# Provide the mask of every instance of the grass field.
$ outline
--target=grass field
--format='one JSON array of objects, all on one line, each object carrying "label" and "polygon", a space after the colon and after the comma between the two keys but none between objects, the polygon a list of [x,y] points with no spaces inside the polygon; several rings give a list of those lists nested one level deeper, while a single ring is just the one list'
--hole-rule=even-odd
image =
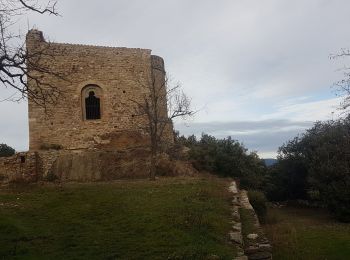
[{"label": "grass field", "polygon": [[0,259],[202,259],[213,254],[219,256],[223,259],[232,259],[235,253],[233,246],[227,241],[227,234],[230,228],[229,220],[230,214],[230,195],[227,191],[227,181],[218,179],[203,179],[191,178],[185,179],[173,178],[171,179],[160,179],[154,182],[146,181],[125,181],[110,183],[78,184],[68,184],[62,187],[56,186],[46,186],[12,190],[0,189]]},{"label": "grass field", "polygon": [[339,223],[332,219],[326,212],[313,209],[290,207],[276,209],[272,208],[268,210],[267,223],[264,228],[269,238],[273,245],[273,259],[291,259],[295,260],[300,259],[314,259],[320,260],[324,259],[331,260],[346,260],[350,259],[350,224]]}]

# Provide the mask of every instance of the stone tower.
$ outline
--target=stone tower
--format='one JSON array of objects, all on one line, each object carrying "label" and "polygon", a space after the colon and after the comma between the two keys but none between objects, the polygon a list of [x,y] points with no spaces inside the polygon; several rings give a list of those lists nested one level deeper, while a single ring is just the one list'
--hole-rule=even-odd
[{"label": "stone tower", "polygon": [[[52,87],[60,93],[56,103],[47,103],[46,108],[29,99],[29,151],[39,151],[44,149],[57,148],[65,150],[119,150],[147,145],[148,141],[146,129],[147,125],[147,117],[135,115],[135,111],[137,102],[142,102],[149,91],[148,85],[154,83],[164,86],[164,69],[164,62],[162,58],[151,54],[151,50],[119,47],[107,47],[84,45],[46,42],[41,31],[31,30],[27,33],[26,43],[28,54],[43,53],[36,62],[47,69],[50,73],[35,70],[29,63],[28,68],[33,77],[41,80],[48,89]],[[164,134],[164,140],[172,142],[173,138],[172,127],[168,126]],[[38,91],[36,80],[29,79],[28,83],[30,91]],[[167,114],[167,107],[165,103],[160,108]]]}]

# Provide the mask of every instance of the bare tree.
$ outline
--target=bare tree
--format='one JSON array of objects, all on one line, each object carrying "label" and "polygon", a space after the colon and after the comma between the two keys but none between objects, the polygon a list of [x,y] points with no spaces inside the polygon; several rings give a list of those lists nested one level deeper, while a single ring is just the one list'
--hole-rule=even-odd
[{"label": "bare tree", "polygon": [[[342,79],[334,83],[334,86],[336,90],[336,94],[339,96],[343,97],[343,99],[340,105],[339,109],[344,111],[345,113],[349,111],[350,107],[350,67],[348,66],[344,66],[337,71],[342,71],[343,75]],[[350,58],[350,50],[348,49],[341,49],[340,53],[330,55],[330,59],[343,59]]]},{"label": "bare tree", "polygon": [[172,132],[172,119],[179,117],[186,118],[194,115],[195,111],[191,110],[191,103],[189,98],[182,90],[180,84],[176,84],[175,86],[170,86],[168,77],[167,76],[163,65],[156,62],[152,62],[152,72],[151,83],[145,86],[148,90],[142,101],[131,100],[137,104],[136,113],[137,116],[145,116],[147,119],[147,125],[146,130],[149,136],[150,140],[151,157],[150,174],[149,176],[151,180],[155,180],[157,162],[159,153],[163,150],[164,145],[166,139],[164,135],[166,129]]},{"label": "bare tree", "polygon": [[[41,14],[58,15],[56,8],[56,1],[49,1],[44,4],[40,4],[40,0],[0,0],[0,83],[3,87],[13,89],[15,92],[4,100],[17,101],[24,98],[27,98],[40,105],[46,107],[46,103],[54,103],[59,95],[59,90],[48,83],[45,83],[42,77],[36,77],[34,72],[39,72],[42,74],[49,74],[61,77],[58,73],[54,73],[47,67],[40,63],[41,58],[45,55],[50,55],[45,53],[45,47],[31,53],[27,53],[22,33],[16,33],[16,25],[19,18],[24,16],[30,12],[35,12]],[[32,82],[35,86],[35,90],[28,87],[28,82]]]}]

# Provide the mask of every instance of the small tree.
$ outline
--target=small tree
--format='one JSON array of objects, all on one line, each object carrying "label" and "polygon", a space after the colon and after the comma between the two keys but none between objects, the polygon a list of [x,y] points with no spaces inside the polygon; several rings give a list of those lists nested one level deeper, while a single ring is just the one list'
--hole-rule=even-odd
[{"label": "small tree", "polygon": [[14,149],[11,147],[7,145],[2,143],[1,145],[0,143],[0,157],[7,157],[11,156],[15,154],[15,149]]},{"label": "small tree", "polygon": [[148,89],[148,93],[144,97],[141,102],[133,100],[131,100],[137,104],[136,113],[137,116],[145,116],[147,119],[147,126],[145,129],[148,134],[150,139],[151,157],[150,174],[149,176],[151,180],[155,180],[156,169],[158,156],[162,149],[163,148],[164,132],[167,127],[172,129],[172,119],[179,117],[186,118],[192,116],[195,112],[191,110],[189,97],[183,92],[180,85],[170,86],[168,78],[164,69],[163,63],[156,62],[152,62],[152,75],[150,84],[143,86]]},{"label": "small tree", "polygon": [[268,197],[274,200],[307,199],[322,206],[327,207],[339,220],[350,222],[350,125],[350,115],[343,119],[333,120],[322,122],[316,122],[313,127],[309,129],[303,134],[284,144],[279,150],[278,163],[271,170],[266,189]]}]

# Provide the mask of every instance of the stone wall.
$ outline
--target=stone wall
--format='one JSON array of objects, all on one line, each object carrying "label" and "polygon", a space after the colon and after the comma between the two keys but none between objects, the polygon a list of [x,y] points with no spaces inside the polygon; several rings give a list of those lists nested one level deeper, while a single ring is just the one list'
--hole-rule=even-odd
[{"label": "stone wall", "polygon": [[247,191],[241,189],[240,194],[241,214],[244,212],[245,221],[242,221],[242,227],[243,231],[246,231],[243,238],[244,250],[245,253],[248,257],[248,259],[257,260],[268,260],[272,259],[272,247],[263,230],[260,224],[256,213],[249,201]]},{"label": "stone wall", "polygon": [[39,179],[37,173],[39,170],[38,157],[38,153],[34,152],[29,152],[25,153],[18,153],[12,156],[8,157],[0,157],[0,183],[19,182],[35,182]]},{"label": "stone wall", "polygon": [[[162,58],[151,54],[151,50],[145,49],[114,47],[106,47],[46,42],[41,31],[32,30],[27,33],[26,44],[29,57],[27,65],[29,72],[28,82],[29,88],[27,92],[34,96],[28,101],[29,119],[29,152],[19,153],[14,156],[6,158],[0,158],[0,182],[5,183],[16,181],[33,182],[58,178],[62,181],[88,181],[109,180],[125,178],[141,178],[148,177],[149,169],[149,137],[147,132],[148,120],[146,116],[137,114],[137,103],[143,103],[150,95],[153,86],[162,95],[166,94],[164,62]],[[90,90],[91,86],[96,87],[96,93],[100,99],[101,117],[93,120],[87,120],[85,107],[86,90]],[[50,95],[45,95],[48,99],[44,107],[34,99],[36,95],[41,96],[41,92],[56,94],[50,90],[58,90],[60,94],[58,99],[50,99]],[[174,143],[171,121],[166,127],[163,136],[163,143]],[[167,104],[165,99],[156,106],[160,115],[167,115]]]},{"label": "stone wall", "polygon": [[232,225],[232,229],[229,233],[229,237],[236,249],[237,255],[234,260],[272,260],[272,248],[260,225],[258,218],[248,198],[247,191],[238,189],[235,180],[229,185],[229,191],[233,193],[232,206],[232,219],[230,222]]},{"label": "stone wall", "polygon": [[0,158],[0,183],[5,184],[12,182],[23,182],[28,183],[40,181],[51,181],[55,180],[64,181],[106,181],[126,178],[130,179],[137,178],[147,178],[149,175],[149,149],[138,148],[136,149],[125,149],[122,151],[115,150],[111,151],[102,150],[98,151],[88,150],[63,150],[59,151],[55,150],[20,153],[10,157]]},{"label": "stone wall", "polygon": [[[159,76],[158,70],[154,72],[153,64],[160,65],[164,71],[164,62],[160,57],[151,55],[151,50],[145,49],[114,47],[104,47],[72,44],[50,43],[45,41],[41,31],[32,30],[27,33],[26,45],[29,55],[34,55],[33,62],[56,74],[39,72],[28,64],[31,75],[49,86],[55,86],[62,94],[55,105],[47,104],[46,110],[32,100],[29,100],[29,127],[30,151],[36,151],[43,148],[58,147],[65,149],[89,149],[93,148],[111,150],[118,150],[147,145],[148,140],[146,131],[147,117],[135,115],[136,107],[136,102],[142,102],[149,93],[148,84],[152,84],[154,74],[157,78],[156,83],[164,86],[164,76]],[[101,99],[101,119],[93,120],[84,120],[82,90],[86,85],[96,85],[102,90]],[[172,128],[168,126],[165,134],[167,141],[172,142],[173,137]],[[35,80],[29,80],[30,91],[37,92],[37,84]],[[167,109],[166,104],[162,104],[161,109],[165,114]],[[35,56],[36,53],[43,53],[43,55]]]},{"label": "stone wall", "polygon": [[149,175],[149,151],[141,148],[137,149],[132,149],[120,151],[87,151],[61,152],[57,154],[52,166],[46,174],[50,174],[55,176],[62,181],[106,181],[120,179],[147,178]]}]

